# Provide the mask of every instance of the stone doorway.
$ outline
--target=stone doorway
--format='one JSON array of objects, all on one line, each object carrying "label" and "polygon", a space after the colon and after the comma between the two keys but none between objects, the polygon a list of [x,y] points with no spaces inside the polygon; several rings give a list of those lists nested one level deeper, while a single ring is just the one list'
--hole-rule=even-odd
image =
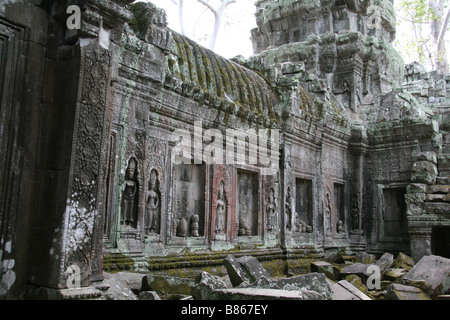
[{"label": "stone doorway", "polygon": [[450,226],[445,226],[447,227],[435,227],[432,229],[431,244],[432,253],[435,255],[441,256],[446,258],[450,258]]}]

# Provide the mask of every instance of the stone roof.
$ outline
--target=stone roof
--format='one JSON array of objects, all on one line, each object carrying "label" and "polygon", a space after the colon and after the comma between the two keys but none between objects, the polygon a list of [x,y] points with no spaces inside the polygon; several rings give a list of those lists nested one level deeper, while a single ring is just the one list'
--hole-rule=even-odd
[{"label": "stone roof", "polygon": [[278,99],[266,79],[259,74],[239,64],[225,58],[203,47],[186,37],[172,31],[173,40],[166,61],[166,85],[180,91],[184,95],[195,96],[206,104],[211,105],[223,104],[227,108],[233,109],[237,112],[242,112],[242,116],[253,117],[261,117],[276,120],[277,116],[275,109]]}]

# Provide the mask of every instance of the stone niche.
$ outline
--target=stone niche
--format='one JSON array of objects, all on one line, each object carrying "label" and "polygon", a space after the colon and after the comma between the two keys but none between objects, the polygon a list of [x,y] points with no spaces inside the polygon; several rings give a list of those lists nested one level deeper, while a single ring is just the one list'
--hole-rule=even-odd
[{"label": "stone niche", "polygon": [[394,187],[392,188],[384,188],[383,191],[384,206],[383,207],[383,218],[382,220],[384,225],[383,230],[383,234],[385,238],[392,238],[400,240],[404,240],[408,239],[408,230],[406,212],[406,205],[404,197],[406,189],[402,187]]},{"label": "stone niche", "polygon": [[198,165],[194,164],[180,164],[174,166],[173,175],[173,218],[174,236],[183,237],[205,237],[205,208],[206,166],[205,164]]},{"label": "stone niche", "polygon": [[312,180],[297,178],[296,180],[295,203],[295,212],[296,212],[294,224],[294,231],[301,233],[311,233],[313,224],[313,190],[312,186],[313,186]]},{"label": "stone niche", "polygon": [[238,170],[237,173],[237,192],[236,211],[238,236],[259,236],[258,213],[258,208],[259,204],[258,197],[258,174],[250,171]]},{"label": "stone niche", "polygon": [[[344,184],[340,183],[334,183],[334,196],[335,216],[335,220],[337,223],[336,231],[339,233],[343,233],[344,230],[342,230],[344,224],[346,220],[345,217],[345,188]],[[359,219],[359,216],[356,218]]]}]

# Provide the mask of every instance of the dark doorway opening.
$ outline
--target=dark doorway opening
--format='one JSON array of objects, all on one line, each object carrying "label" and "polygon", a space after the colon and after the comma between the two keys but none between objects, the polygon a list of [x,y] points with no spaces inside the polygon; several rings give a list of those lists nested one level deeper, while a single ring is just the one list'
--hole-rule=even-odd
[{"label": "dark doorway opening", "polygon": [[432,253],[435,255],[441,256],[446,258],[450,258],[450,227],[434,227],[432,230],[432,239],[431,243],[432,247]]}]

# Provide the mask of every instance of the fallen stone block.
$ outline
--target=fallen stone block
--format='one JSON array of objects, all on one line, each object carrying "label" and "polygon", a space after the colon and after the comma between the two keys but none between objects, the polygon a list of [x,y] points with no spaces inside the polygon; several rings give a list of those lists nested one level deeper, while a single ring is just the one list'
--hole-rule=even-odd
[{"label": "fallen stone block", "polygon": [[250,284],[251,282],[248,276],[245,272],[242,266],[236,258],[232,255],[228,255],[226,259],[224,261],[224,266],[226,267],[228,275],[233,286],[234,287],[236,287],[242,284],[242,283],[246,284]]},{"label": "fallen stone block", "polygon": [[336,283],[332,283],[329,279],[328,282],[332,292],[332,300],[373,300],[366,295],[346,280],[342,280]]},{"label": "fallen stone block", "polygon": [[408,271],[404,269],[400,268],[395,268],[393,269],[389,269],[384,275],[384,279],[395,282],[401,280],[402,277],[407,274]]},{"label": "fallen stone block", "polygon": [[113,277],[123,283],[126,283],[129,288],[134,292],[138,292],[141,289],[142,285],[142,279],[146,275],[133,272],[129,272],[123,271],[125,272],[118,272],[113,274]]},{"label": "fallen stone block", "polygon": [[337,279],[339,274],[339,270],[336,270],[333,266],[333,265],[327,262],[323,261],[316,261],[311,263],[311,272],[323,273],[324,274],[330,279],[335,280]]},{"label": "fallen stone block", "polygon": [[224,262],[226,268],[231,282],[233,287],[237,287],[242,284],[249,284],[254,282],[258,279],[263,276],[270,279],[270,276],[259,261],[255,258],[250,256],[245,256],[237,259],[232,255],[228,255]]},{"label": "fallen stone block", "polygon": [[310,274],[301,275],[288,278],[279,279],[276,282],[280,289],[285,290],[302,290],[304,289],[316,292],[324,297],[324,299],[331,299],[332,294],[331,289],[327,281],[325,274],[321,273],[308,273]]},{"label": "fallen stone block", "polygon": [[206,272],[202,272],[195,278],[195,285],[191,289],[192,296],[194,300],[210,300],[214,295],[214,291],[221,289],[227,289],[226,284],[218,277],[210,274]]},{"label": "fallen stone block", "polygon": [[273,280],[273,279],[263,276],[254,282],[250,284],[242,284],[238,287],[252,288],[256,288],[275,289],[281,289],[277,281]]},{"label": "fallen stone block", "polygon": [[180,294],[185,295],[191,295],[191,287],[195,286],[195,282],[193,279],[189,279],[159,275],[150,274],[143,277],[142,280],[141,291],[156,291],[160,295]]},{"label": "fallen stone block", "polygon": [[394,261],[394,257],[392,254],[388,253],[385,253],[373,264],[379,267],[382,274],[383,274],[393,265]]},{"label": "fallen stone block", "polygon": [[102,281],[109,286],[109,289],[102,293],[102,294],[106,300],[138,300],[137,296],[133,292],[127,283],[120,277],[116,278],[114,274],[105,274],[105,279]]},{"label": "fallen stone block", "polygon": [[434,255],[425,256],[401,279],[407,284],[412,284],[420,288],[433,299],[439,295],[450,293],[450,259],[449,259]]},{"label": "fallen stone block", "polygon": [[293,291],[276,289],[248,288],[233,288],[231,289],[221,289],[214,292],[214,300],[325,300],[325,298],[321,295],[316,292],[307,290],[306,289]]},{"label": "fallen stone block", "polygon": [[365,294],[367,294],[369,290],[368,289],[359,276],[355,275],[350,275],[343,279],[347,281],[350,283],[354,286],[359,290]]},{"label": "fallen stone block", "polygon": [[393,268],[409,270],[413,267],[414,267],[414,259],[411,257],[403,253],[399,253],[397,256],[397,257],[394,262]]},{"label": "fallen stone block", "polygon": [[371,264],[375,262],[376,260],[376,256],[373,254],[369,254],[365,252],[361,252],[363,253],[359,253],[357,257],[358,257],[359,261],[364,264]]},{"label": "fallen stone block", "polygon": [[263,276],[270,279],[270,275],[268,273],[259,261],[255,258],[251,256],[244,256],[238,259],[238,260],[241,265],[248,275],[250,279],[251,283]]},{"label": "fallen stone block", "polygon": [[358,276],[364,280],[365,281],[371,274],[367,272],[370,265],[371,264],[355,263],[354,264],[348,265],[342,268],[340,272],[340,276],[342,279],[349,275],[353,274]]},{"label": "fallen stone block", "polygon": [[386,294],[384,298],[386,300],[430,300],[430,297],[425,294],[418,288],[411,286],[404,285],[400,284],[391,284],[387,289]]}]

